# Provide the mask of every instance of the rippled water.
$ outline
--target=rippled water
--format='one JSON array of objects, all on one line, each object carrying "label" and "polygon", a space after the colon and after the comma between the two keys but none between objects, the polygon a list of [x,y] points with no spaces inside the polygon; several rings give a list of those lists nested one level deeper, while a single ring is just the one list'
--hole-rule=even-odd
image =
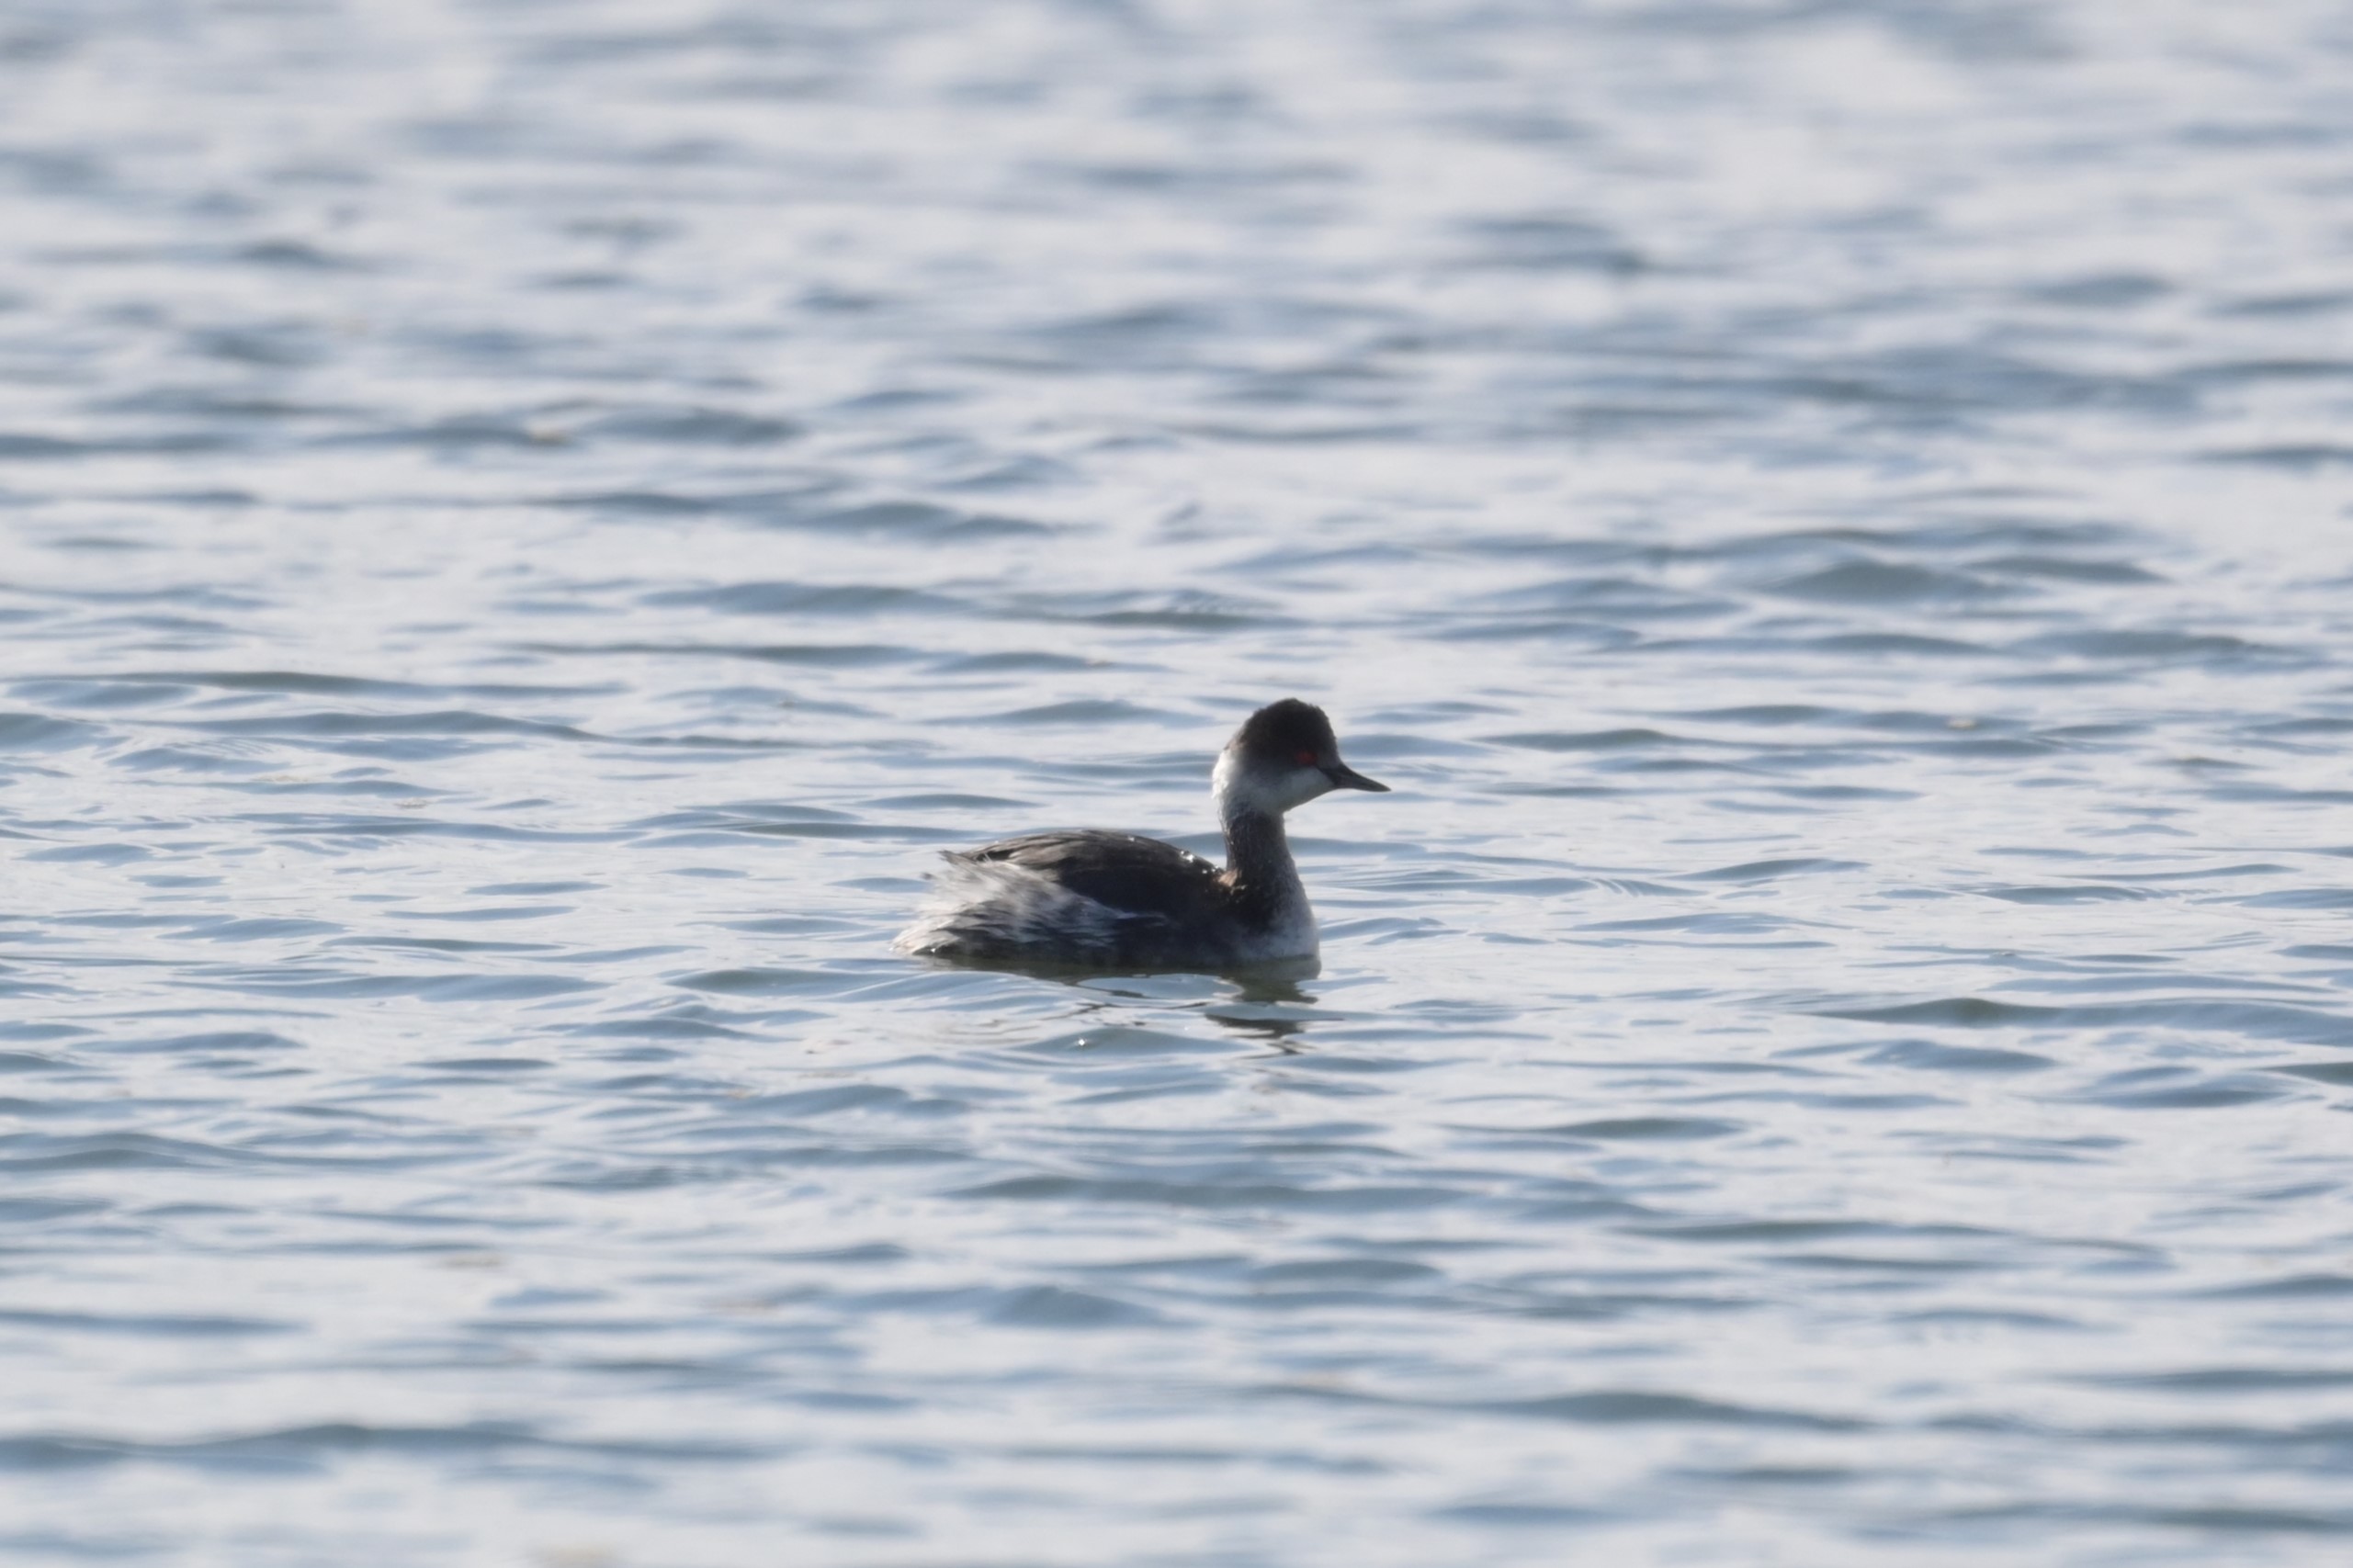
[{"label": "rippled water", "polygon": [[[11,1561],[388,1564],[852,1565],[2325,1563],[2348,1551],[2353,1427],[2353,25],[2331,4],[1418,0],[801,0],[792,5],[16,0],[0,30],[0,1552]],[[1352,759],[1398,792],[1317,804],[1295,823],[1327,935],[1318,979],[1050,978],[923,968],[888,952],[933,849],[1051,824],[1136,827],[1206,849],[1208,756],[1251,705],[1293,692],[1330,705]]]}]

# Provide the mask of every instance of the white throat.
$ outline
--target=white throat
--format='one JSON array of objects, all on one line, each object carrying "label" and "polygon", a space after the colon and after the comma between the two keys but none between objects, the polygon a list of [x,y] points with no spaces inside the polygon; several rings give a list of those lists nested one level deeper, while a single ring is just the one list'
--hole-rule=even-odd
[{"label": "white throat", "polygon": [[1264,762],[1249,762],[1238,749],[1229,747],[1220,752],[1213,775],[1213,797],[1221,823],[1229,825],[1244,817],[1262,817],[1278,820],[1288,811],[1328,792],[1334,786],[1321,770],[1307,766],[1269,768]]},{"label": "white throat", "polygon": [[1264,809],[1256,791],[1250,789],[1238,751],[1228,748],[1220,751],[1213,771],[1212,795],[1220,824],[1230,823],[1240,816],[1261,813]]}]

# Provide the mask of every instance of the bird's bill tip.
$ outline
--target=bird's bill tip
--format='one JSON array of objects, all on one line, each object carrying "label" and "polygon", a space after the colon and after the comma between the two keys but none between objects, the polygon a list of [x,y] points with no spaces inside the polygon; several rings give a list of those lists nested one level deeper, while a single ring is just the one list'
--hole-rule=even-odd
[{"label": "bird's bill tip", "polygon": [[1335,761],[1324,770],[1336,786],[1376,793],[1390,793],[1390,787],[1356,772],[1345,764]]}]

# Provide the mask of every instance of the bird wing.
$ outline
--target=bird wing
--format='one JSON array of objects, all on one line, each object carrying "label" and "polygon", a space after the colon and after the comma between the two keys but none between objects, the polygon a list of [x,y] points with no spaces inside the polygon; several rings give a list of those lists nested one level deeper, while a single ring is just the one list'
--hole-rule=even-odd
[{"label": "bird wing", "polygon": [[967,852],[951,852],[951,859],[1016,865],[1046,876],[1069,891],[1123,913],[1181,919],[1196,914],[1217,897],[1218,867],[1173,844],[1137,835],[1093,830],[1036,832],[998,841]]}]

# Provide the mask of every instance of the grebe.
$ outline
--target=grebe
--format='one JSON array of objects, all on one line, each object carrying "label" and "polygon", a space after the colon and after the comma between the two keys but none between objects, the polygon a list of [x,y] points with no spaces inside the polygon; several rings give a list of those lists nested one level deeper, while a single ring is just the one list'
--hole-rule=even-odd
[{"label": "grebe", "polygon": [[1176,969],[1213,969],[1317,955],[1317,925],[1285,838],[1283,814],[1338,787],[1386,793],[1389,787],[1356,773],[1341,761],[1330,721],[1319,707],[1291,697],[1254,712],[1223,749],[1213,773],[1213,792],[1228,854],[1225,869],[1171,844],[1140,836],[1096,829],[1035,832],[945,855],[948,869],[934,876],[934,896],[893,945],[902,953],[953,960]]}]

